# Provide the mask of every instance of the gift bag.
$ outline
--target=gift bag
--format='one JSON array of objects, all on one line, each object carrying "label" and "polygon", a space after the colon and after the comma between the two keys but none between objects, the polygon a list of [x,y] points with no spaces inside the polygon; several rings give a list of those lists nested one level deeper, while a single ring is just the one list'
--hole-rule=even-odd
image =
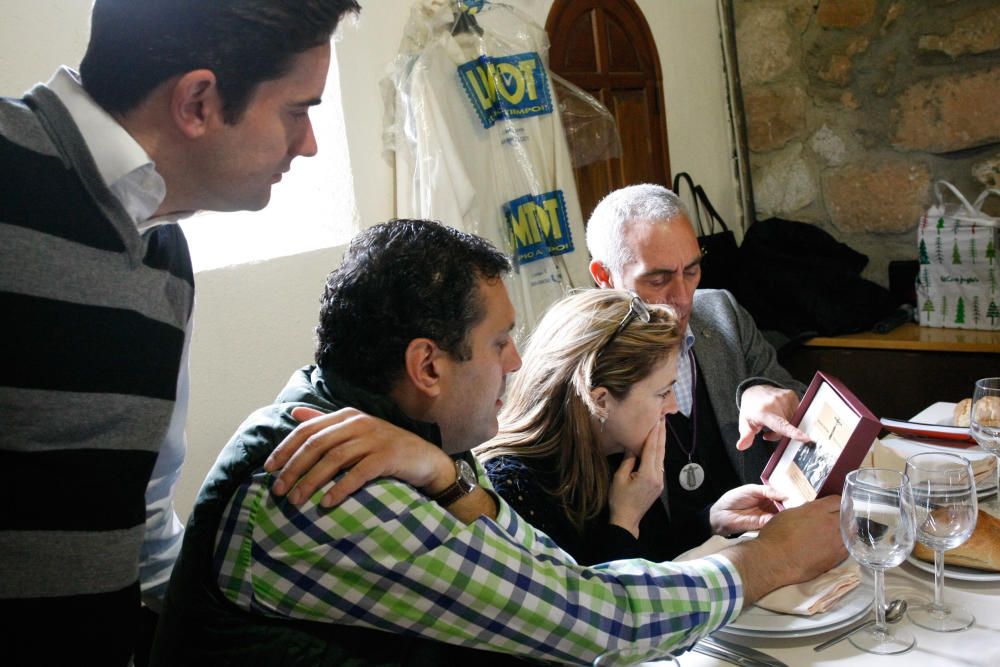
[{"label": "gift bag", "polygon": [[[673,190],[679,197],[681,183],[686,182],[692,194],[692,203],[690,212],[702,253],[700,288],[723,289],[734,291],[735,283],[735,269],[738,259],[738,246],[734,234],[728,227],[711,203],[703,188],[699,185],[695,185],[690,175],[686,172],[681,172],[675,175],[673,182]],[[705,218],[701,217],[704,209]]]},{"label": "gift bag", "polygon": [[[1000,290],[997,260],[997,249],[1000,236],[1000,220],[981,212],[982,205],[989,195],[1000,195],[1000,190],[986,189],[971,205],[957,188],[945,181],[936,181],[935,186],[935,201],[922,218],[918,227],[918,257],[920,265],[916,281],[917,303],[921,326],[993,330],[1000,330]],[[959,203],[944,203],[945,190],[951,192]]]}]

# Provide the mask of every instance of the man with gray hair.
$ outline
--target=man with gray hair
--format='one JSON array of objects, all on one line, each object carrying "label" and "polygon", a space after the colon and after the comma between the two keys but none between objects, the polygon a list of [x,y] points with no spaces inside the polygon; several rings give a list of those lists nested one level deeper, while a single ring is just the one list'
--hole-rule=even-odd
[{"label": "man with gray hair", "polygon": [[773,448],[773,444],[751,447],[755,440],[775,441],[785,436],[807,441],[807,436],[789,423],[804,387],[777,363],[775,349],[762,337],[751,317],[726,290],[698,290],[702,252],[682,201],[671,191],[659,185],[644,184],[626,187],[610,193],[595,208],[587,225],[587,246],[592,258],[590,271],[598,286],[631,289],[648,302],[673,306],[686,333],[678,363],[677,400],[679,412],[668,417],[665,471],[665,488],[672,516],[690,516],[701,512],[726,491],[741,484],[757,482]]}]

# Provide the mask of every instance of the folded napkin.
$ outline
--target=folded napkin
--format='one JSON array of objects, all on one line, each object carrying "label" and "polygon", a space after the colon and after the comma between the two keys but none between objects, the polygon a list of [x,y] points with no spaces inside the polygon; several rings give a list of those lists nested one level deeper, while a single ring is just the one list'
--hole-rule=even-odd
[{"label": "folded napkin", "polygon": [[[860,583],[860,566],[849,557],[839,565],[809,581],[782,587],[773,591],[756,602],[757,606],[774,612],[806,616],[825,612]],[[707,556],[745,540],[754,538],[746,535],[730,539],[715,535],[703,544],[675,558],[676,561],[690,560]]]},{"label": "folded napkin", "polygon": [[887,468],[903,472],[906,459],[914,454],[932,451],[945,452],[962,456],[970,462],[977,488],[988,488],[994,486],[997,457],[990,453],[975,449],[960,450],[952,447],[942,447],[894,436],[883,439],[877,439],[862,463],[861,467]]}]

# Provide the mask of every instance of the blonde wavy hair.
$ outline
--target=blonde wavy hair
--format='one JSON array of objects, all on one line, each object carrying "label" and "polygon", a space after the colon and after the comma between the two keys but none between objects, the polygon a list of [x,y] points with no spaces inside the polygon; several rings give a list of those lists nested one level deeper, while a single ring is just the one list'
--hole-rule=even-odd
[{"label": "blonde wavy hair", "polygon": [[630,311],[634,293],[612,289],[594,289],[571,294],[552,306],[529,338],[523,352],[521,369],[513,374],[499,418],[499,435],[474,450],[482,461],[505,455],[556,461],[558,485],[546,490],[560,500],[568,518],[579,532],[586,521],[596,516],[608,501],[609,471],[606,457],[599,449],[590,416],[604,416],[590,396],[593,389],[604,386],[618,401],[626,398],[633,385],[647,377],[656,366],[678,350],[681,337],[675,312],[668,306],[648,305],[651,315],[648,324],[635,316],[617,336],[613,334]]}]

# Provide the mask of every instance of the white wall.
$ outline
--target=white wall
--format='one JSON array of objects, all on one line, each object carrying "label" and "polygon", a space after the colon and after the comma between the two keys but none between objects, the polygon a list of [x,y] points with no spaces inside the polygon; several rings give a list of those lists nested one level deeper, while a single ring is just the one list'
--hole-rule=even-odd
[{"label": "white wall", "polygon": [[[202,272],[197,275],[196,323],[192,349],[192,401],[188,424],[189,450],[177,497],[178,512],[186,518],[203,476],[237,425],[254,409],[270,401],[294,369],[311,361],[313,329],[324,278],[339,260],[343,249],[327,249],[283,258]],[[727,220],[738,220],[724,92],[716,3],[705,0],[637,0],[649,23],[662,61],[672,170],[688,170],[703,184]],[[410,5],[409,0],[362,0],[364,10],[357,26],[345,25],[336,47],[356,197],[361,221],[370,224],[393,217],[392,171],[382,157],[381,138],[382,103],[377,84],[395,54]],[[90,0],[4,0],[4,19],[0,24],[0,95],[18,95],[37,81],[45,81],[60,63],[77,65],[86,45]],[[552,0],[510,0],[543,26]]]}]

